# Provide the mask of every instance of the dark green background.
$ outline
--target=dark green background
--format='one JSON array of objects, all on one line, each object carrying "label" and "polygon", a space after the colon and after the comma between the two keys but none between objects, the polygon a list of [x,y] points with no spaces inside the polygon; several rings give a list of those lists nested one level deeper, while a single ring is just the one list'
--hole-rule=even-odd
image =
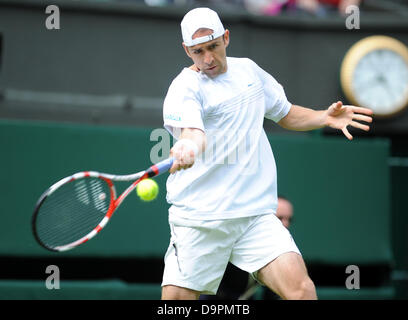
[{"label": "dark green background", "polygon": [[[53,182],[73,172],[89,169],[121,174],[137,171],[150,164],[149,152],[156,142],[149,140],[151,129],[162,127],[162,102],[171,81],[189,61],[182,49],[179,23],[184,13],[192,7],[150,7],[122,1],[53,1],[61,10],[61,29],[50,31],[45,28],[45,9],[49,2],[38,0],[0,0],[0,151],[0,201],[4,204],[0,210],[0,298],[14,297],[83,298],[83,289],[92,297],[120,297],[138,291],[139,287],[122,290],[123,282],[67,283],[66,294],[38,293],[43,284],[45,266],[58,257],[71,261],[102,258],[98,262],[86,261],[91,267],[108,265],[115,258],[134,260],[151,257],[160,264],[168,243],[167,206],[165,199],[165,176],[157,177],[161,192],[156,202],[142,204],[134,194],[129,197],[103,232],[90,242],[72,252],[56,255],[43,250],[33,240],[30,227],[31,214],[38,196]],[[306,260],[321,297],[332,298],[408,297],[407,179],[408,135],[408,113],[404,112],[393,119],[375,119],[369,134],[352,131],[356,139],[352,142],[327,129],[309,134],[285,131],[271,122],[265,124],[278,164],[279,192],[291,199],[296,210],[292,233]],[[408,45],[408,23],[406,10],[390,8],[377,10],[362,10],[360,30],[346,30],[344,17],[317,18],[306,16],[262,17],[238,10],[218,9],[224,24],[231,32],[230,56],[251,58],[282,83],[291,102],[318,109],[340,99],[347,103],[340,86],[339,75],[341,62],[350,46],[364,37],[379,34],[390,35]],[[344,288],[345,266],[357,263],[362,269],[362,290],[353,292]],[[339,278],[335,288],[327,287],[320,277]],[[24,269],[26,261],[42,267],[30,273]],[[128,297],[152,297],[145,287],[143,293]],[[155,279],[155,297],[159,297],[159,281]],[[120,268],[112,272],[119,277],[124,273]],[[144,280],[150,281],[151,274],[147,272]],[[35,283],[24,281],[31,277]]]},{"label": "dark green background", "polygon": [[[392,260],[390,232],[390,176],[387,162],[389,143],[382,139],[362,139],[352,142],[338,138],[308,137],[297,138],[269,135],[278,168],[278,190],[294,203],[296,222],[293,227],[293,234],[307,260],[331,263],[386,263]],[[1,195],[3,221],[0,225],[0,255],[47,255],[46,251],[34,243],[30,228],[30,219],[35,203],[43,191],[59,179],[78,171],[91,170],[119,174],[125,174],[139,171],[151,164],[150,151],[157,141],[150,141],[150,134],[154,128],[144,128],[105,127],[48,123],[9,121],[0,121],[0,145],[2,152],[0,167],[7,169],[2,172]],[[115,214],[105,230],[90,242],[75,250],[60,255],[97,256],[162,256],[167,248],[169,233],[167,222],[168,205],[165,199],[165,175],[157,178],[160,188],[160,197],[151,203],[140,202],[136,195],[130,195]]]}]

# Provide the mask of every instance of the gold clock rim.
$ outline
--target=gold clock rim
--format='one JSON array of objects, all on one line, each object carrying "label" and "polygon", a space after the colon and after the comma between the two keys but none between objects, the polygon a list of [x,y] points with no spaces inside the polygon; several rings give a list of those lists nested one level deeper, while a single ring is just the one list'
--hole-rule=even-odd
[{"label": "gold clock rim", "polygon": [[[358,100],[352,89],[352,77],[356,67],[361,58],[374,50],[385,49],[393,51],[402,57],[408,66],[408,47],[400,41],[389,36],[379,35],[374,35],[362,39],[353,44],[346,53],[341,65],[340,76],[341,85],[347,98],[353,105],[362,106],[358,101]],[[404,110],[408,107],[408,93],[402,103],[398,105],[394,112],[385,114],[374,114],[375,117],[382,118],[386,118],[394,116]]]}]

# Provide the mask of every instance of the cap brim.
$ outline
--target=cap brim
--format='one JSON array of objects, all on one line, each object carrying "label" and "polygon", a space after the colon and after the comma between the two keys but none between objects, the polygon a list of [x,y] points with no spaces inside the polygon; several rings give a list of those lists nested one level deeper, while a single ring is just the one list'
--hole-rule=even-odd
[{"label": "cap brim", "polygon": [[221,30],[210,35],[208,35],[201,37],[196,38],[189,41],[184,41],[184,44],[189,47],[199,44],[211,41],[215,39],[224,35],[225,34],[225,30],[223,28],[222,32]]}]

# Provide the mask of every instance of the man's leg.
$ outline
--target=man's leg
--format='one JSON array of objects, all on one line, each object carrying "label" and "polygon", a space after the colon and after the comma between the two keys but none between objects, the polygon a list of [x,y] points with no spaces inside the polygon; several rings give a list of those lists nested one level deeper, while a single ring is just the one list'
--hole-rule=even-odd
[{"label": "man's leg", "polygon": [[241,235],[241,229],[247,225],[243,225],[242,219],[201,221],[199,220],[184,221],[187,225],[175,224],[179,221],[177,217],[173,217],[170,226],[172,236],[165,257],[165,266],[163,274],[162,289],[162,300],[177,299],[198,299],[201,292],[210,293],[216,293],[228,263],[233,245]]},{"label": "man's leg", "polygon": [[189,289],[171,285],[166,285],[162,287],[162,295],[161,299],[164,300],[196,300],[200,297],[200,292]]},{"label": "man's leg", "polygon": [[284,299],[293,300],[313,300],[317,299],[315,287],[312,281],[308,275],[307,270],[301,255],[294,252],[288,252],[281,255],[258,271],[258,279],[273,291],[279,295]]}]

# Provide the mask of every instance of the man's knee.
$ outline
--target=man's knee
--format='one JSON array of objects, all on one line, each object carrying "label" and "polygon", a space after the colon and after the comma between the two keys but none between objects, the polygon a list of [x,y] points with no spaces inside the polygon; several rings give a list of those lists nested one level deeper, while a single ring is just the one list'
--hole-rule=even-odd
[{"label": "man's knee", "polygon": [[295,288],[289,292],[287,292],[287,296],[284,298],[291,300],[313,300],[317,299],[316,291],[315,286],[312,280],[308,277],[303,280],[299,282]]},{"label": "man's knee", "polygon": [[162,287],[162,295],[161,299],[164,300],[196,300],[200,297],[200,292],[189,289],[171,285],[167,285]]}]

